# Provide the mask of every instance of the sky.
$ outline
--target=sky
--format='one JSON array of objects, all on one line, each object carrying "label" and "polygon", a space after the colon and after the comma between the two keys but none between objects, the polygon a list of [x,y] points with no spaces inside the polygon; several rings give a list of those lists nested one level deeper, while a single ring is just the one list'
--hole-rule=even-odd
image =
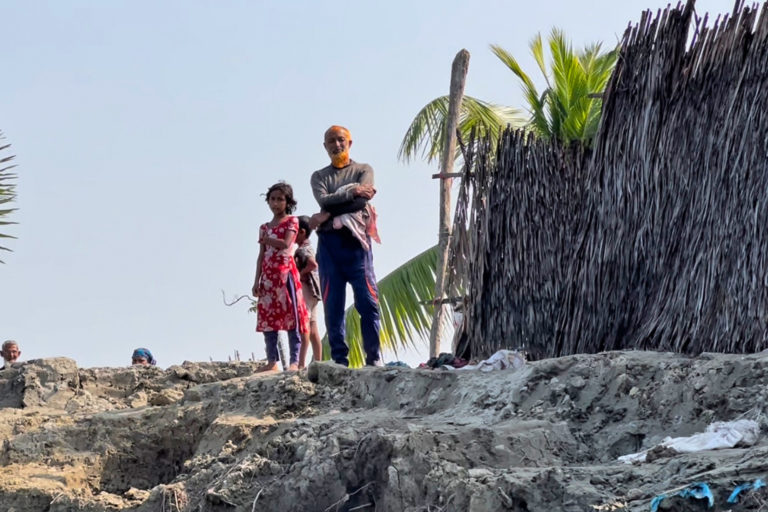
[{"label": "sky", "polygon": [[[333,123],[347,126],[353,135],[352,159],[371,164],[375,171],[381,245],[374,247],[374,265],[379,278],[437,242],[439,193],[435,165],[397,160],[398,148],[408,125],[422,106],[448,91],[451,61],[463,47],[471,54],[465,93],[495,103],[523,108],[522,93],[513,75],[488,49],[497,43],[515,55],[531,75],[538,76],[527,46],[532,36],[561,27],[577,47],[601,40],[607,47],[617,43],[629,23],[639,21],[642,11],[667,6],[660,0],[541,1],[445,0],[328,3],[305,0],[35,1],[3,1],[0,28],[4,41],[3,78],[0,82],[0,125],[18,165],[16,225],[2,231],[15,236],[0,268],[0,339],[18,339],[25,359],[59,356],[74,358],[80,367],[128,365],[134,347],[148,346],[162,367],[189,361],[226,360],[237,350],[242,358],[264,358],[264,338],[254,332],[256,318],[243,303],[227,308],[221,299],[250,292],[258,253],[257,228],[272,217],[262,194],[279,179],[293,185],[300,215],[318,211],[309,186],[310,174],[329,163],[321,144],[324,130]],[[698,1],[697,13],[725,13],[733,9],[731,0]],[[425,348],[398,355],[411,364],[427,358]]]}]

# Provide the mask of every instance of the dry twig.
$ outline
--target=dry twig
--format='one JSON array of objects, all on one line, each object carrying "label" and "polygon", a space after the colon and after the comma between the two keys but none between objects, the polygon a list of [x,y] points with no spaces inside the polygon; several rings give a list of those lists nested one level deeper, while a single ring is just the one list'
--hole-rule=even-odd
[{"label": "dry twig", "polygon": [[339,500],[326,508],[324,512],[328,512],[332,509],[347,502],[350,498],[352,496],[358,493],[369,486],[375,482],[369,482],[351,493],[346,494]]}]

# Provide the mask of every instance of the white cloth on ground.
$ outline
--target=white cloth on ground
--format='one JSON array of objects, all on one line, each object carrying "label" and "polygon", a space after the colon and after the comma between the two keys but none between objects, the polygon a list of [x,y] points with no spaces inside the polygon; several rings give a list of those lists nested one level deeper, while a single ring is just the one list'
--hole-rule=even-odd
[{"label": "white cloth on ground", "polygon": [[517,370],[521,368],[525,365],[526,361],[524,353],[514,350],[499,350],[489,358],[476,365],[466,365],[455,370],[477,370],[484,371],[503,370],[510,369]]},{"label": "white cloth on ground", "polygon": [[[691,453],[700,451],[730,448],[737,446],[751,446],[756,443],[760,434],[760,425],[754,420],[737,420],[726,422],[714,422],[707,427],[705,432],[686,437],[673,438],[669,437],[665,438],[658,446],[671,449],[679,453]],[[618,460],[628,464],[645,462],[649,449],[637,453],[620,456]]]}]

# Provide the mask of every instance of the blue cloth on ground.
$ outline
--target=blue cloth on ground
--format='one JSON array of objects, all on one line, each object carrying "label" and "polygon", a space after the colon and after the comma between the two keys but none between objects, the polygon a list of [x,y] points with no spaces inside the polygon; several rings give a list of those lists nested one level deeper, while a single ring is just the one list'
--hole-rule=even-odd
[{"label": "blue cloth on ground", "polygon": [[750,490],[756,490],[766,486],[765,482],[761,479],[757,478],[753,483],[746,483],[738,485],[731,494],[727,500],[729,504],[737,503],[739,494],[743,491]]},{"label": "blue cloth on ground", "polygon": [[[707,483],[700,482],[699,483],[695,483],[676,493],[671,496],[679,496],[683,498],[706,499],[708,500],[708,507],[712,507],[714,504],[714,497]],[[652,499],[650,508],[651,512],[657,512],[662,501],[671,495],[665,494],[660,494]]]}]

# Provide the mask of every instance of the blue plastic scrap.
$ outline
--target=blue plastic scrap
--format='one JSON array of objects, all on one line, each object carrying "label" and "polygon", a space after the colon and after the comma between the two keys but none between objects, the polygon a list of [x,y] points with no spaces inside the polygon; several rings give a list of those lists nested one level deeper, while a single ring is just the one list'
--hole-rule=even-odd
[{"label": "blue plastic scrap", "polygon": [[[699,483],[695,483],[672,495],[673,496],[679,496],[683,498],[706,499],[708,500],[708,507],[712,507],[714,504],[714,497],[707,483],[700,482]],[[671,496],[667,494],[660,494],[652,499],[650,507],[651,512],[657,512],[662,501]]]},{"label": "blue plastic scrap", "polygon": [[738,485],[733,491],[727,500],[729,504],[737,503],[739,494],[743,491],[750,490],[756,490],[766,486],[765,482],[761,479],[757,478],[754,482],[750,483],[746,483]]}]

